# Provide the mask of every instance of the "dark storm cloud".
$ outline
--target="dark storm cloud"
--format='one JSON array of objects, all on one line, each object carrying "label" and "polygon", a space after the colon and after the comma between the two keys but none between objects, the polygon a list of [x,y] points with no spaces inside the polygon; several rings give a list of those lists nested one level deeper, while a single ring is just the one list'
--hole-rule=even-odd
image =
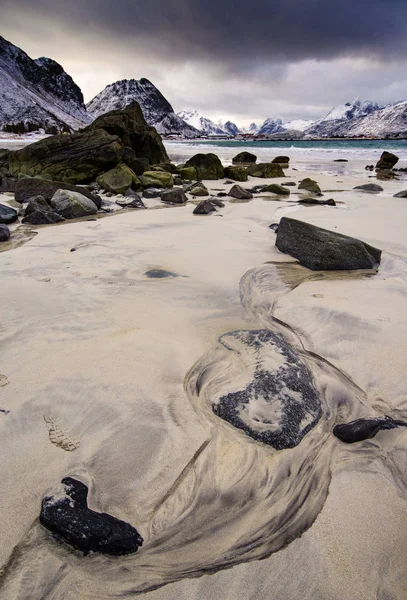
[{"label": "dark storm cloud", "polygon": [[13,14],[20,13],[22,18],[31,12],[44,19],[65,24],[71,31],[98,30],[109,36],[116,36],[127,44],[129,52],[140,50],[140,44],[145,43],[150,51],[161,51],[175,60],[220,60],[242,70],[248,70],[252,62],[265,61],[275,62],[294,61],[311,58],[324,59],[355,54],[379,57],[394,56],[407,49],[405,30],[407,23],[407,0],[282,0],[149,0],[27,0],[4,0]]}]

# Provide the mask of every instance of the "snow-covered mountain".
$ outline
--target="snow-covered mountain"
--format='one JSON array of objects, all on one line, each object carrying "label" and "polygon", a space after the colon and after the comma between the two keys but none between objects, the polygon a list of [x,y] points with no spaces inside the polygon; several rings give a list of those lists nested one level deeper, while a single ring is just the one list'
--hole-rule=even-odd
[{"label": "snow-covered mountain", "polygon": [[134,101],[138,102],[143,112],[145,118],[148,124],[155,127],[160,134],[176,134],[186,137],[197,137],[200,133],[194,127],[186,122],[179,116],[175,114],[171,105],[161,93],[149,80],[143,78],[139,80],[131,79],[118,81],[109,85],[86,105],[90,114],[95,118],[103,114],[112,110],[119,110],[123,109]]},{"label": "snow-covered mountain", "polygon": [[355,122],[355,120],[363,119],[379,110],[385,108],[379,104],[369,101],[362,101],[357,99],[334,108],[324,117],[315,121],[310,127],[305,130],[305,134],[315,137],[327,137],[340,136],[347,137],[350,124]]},{"label": "snow-covered mountain", "polygon": [[343,129],[343,135],[355,137],[359,136],[363,136],[367,137],[371,136],[379,138],[382,137],[407,137],[407,101],[403,101],[376,111],[364,117],[357,118],[348,123],[347,127]]},{"label": "snow-covered mountain", "polygon": [[277,119],[268,118],[264,122],[259,129],[256,135],[269,135],[280,132],[284,131],[285,129],[283,126],[281,119]]},{"label": "snow-covered mountain", "polygon": [[236,124],[228,120],[228,121],[225,122],[221,121],[218,122],[218,127],[223,130],[225,134],[230,136],[235,137],[240,134],[240,130]]},{"label": "snow-covered mountain", "polygon": [[314,122],[315,121],[309,120],[296,119],[289,122],[283,123],[283,125],[284,129],[289,130],[300,131],[302,132],[309,128]]},{"label": "snow-covered mountain", "polygon": [[200,115],[197,111],[182,111],[177,113],[178,116],[185,121],[191,126],[195,128],[200,132],[206,135],[225,135],[225,131],[219,125],[215,123],[211,120]]},{"label": "snow-covered mountain", "polygon": [[90,123],[92,119],[87,113],[83,101],[83,96],[80,89],[58,63],[46,57],[33,60],[23,51],[0,36],[0,129],[19,132],[31,131],[43,129],[47,132],[52,133],[77,129]]}]

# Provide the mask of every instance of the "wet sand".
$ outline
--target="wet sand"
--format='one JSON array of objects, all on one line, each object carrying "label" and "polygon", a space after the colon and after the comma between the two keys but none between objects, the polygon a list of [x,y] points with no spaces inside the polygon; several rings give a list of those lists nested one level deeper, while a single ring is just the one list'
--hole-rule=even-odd
[{"label": "wet sand", "polygon": [[[0,499],[0,597],[5,600],[100,600],[148,594],[152,600],[254,598],[327,600],[404,600],[407,594],[406,429],[383,431],[374,438],[348,447],[331,434],[335,423],[382,414],[407,419],[406,383],[407,200],[391,196],[404,187],[402,181],[382,182],[384,192],[376,195],[353,191],[354,186],[367,181],[367,174],[315,175],[326,197],[336,199],[337,207],[300,207],[295,187],[287,200],[267,194],[247,202],[226,201],[226,206],[211,216],[192,216],[193,205],[144,211],[125,211],[97,220],[42,227],[14,226],[12,236],[37,234],[22,245],[0,253],[0,371],[7,379],[0,392],[0,473],[2,484]],[[211,405],[223,394],[241,389],[250,379],[259,354],[230,333],[248,330],[270,331],[286,340],[310,371],[321,402],[320,419],[296,447],[280,450],[256,441],[215,414]],[[89,507],[130,522],[144,536],[144,545],[136,554],[123,557],[83,556],[55,540],[38,522],[41,500],[68,475],[89,485]],[[274,247],[275,235],[268,226],[286,214],[363,240],[384,250],[379,273],[318,273],[307,271]],[[285,181],[299,181],[309,173],[288,169]],[[272,371],[274,358],[265,343],[263,363]],[[171,277],[151,278],[145,274],[152,269],[167,270]],[[230,187],[215,181],[204,183],[214,192]],[[244,188],[266,182],[253,179]]]}]

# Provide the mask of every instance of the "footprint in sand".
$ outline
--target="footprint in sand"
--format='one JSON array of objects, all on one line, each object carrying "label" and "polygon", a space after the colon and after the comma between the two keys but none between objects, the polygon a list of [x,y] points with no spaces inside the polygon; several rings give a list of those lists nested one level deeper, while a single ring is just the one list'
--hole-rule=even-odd
[{"label": "footprint in sand", "polygon": [[44,420],[46,424],[49,434],[49,438],[52,443],[58,447],[66,451],[71,452],[76,450],[80,445],[79,440],[74,440],[67,431],[66,431],[59,425],[57,421],[50,418],[44,415]]}]

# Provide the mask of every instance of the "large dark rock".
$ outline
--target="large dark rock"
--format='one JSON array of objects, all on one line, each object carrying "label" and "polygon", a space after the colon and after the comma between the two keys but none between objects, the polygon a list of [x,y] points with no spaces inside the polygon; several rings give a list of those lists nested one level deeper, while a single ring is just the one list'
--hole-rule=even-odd
[{"label": "large dark rock", "polygon": [[272,161],[272,163],[285,164],[289,165],[290,160],[291,159],[287,156],[276,156]]},{"label": "large dark rock", "polygon": [[22,219],[22,223],[26,224],[39,225],[53,224],[65,221],[65,218],[60,215],[48,207],[48,209],[40,208],[33,210]]},{"label": "large dark rock", "polygon": [[0,204],[0,224],[10,224],[14,222],[18,219],[18,214],[16,210],[6,205]]},{"label": "large dark rock", "polygon": [[174,204],[182,204],[186,203],[188,199],[185,193],[182,188],[173,188],[175,189],[166,190],[162,192],[161,197],[161,201],[164,202]]},{"label": "large dark rock", "polygon": [[185,163],[185,167],[195,167],[198,179],[215,180],[224,177],[224,169],[220,160],[215,154],[209,153],[207,154],[196,154]]},{"label": "large dark rock", "polygon": [[293,348],[281,337],[269,330],[246,331],[231,332],[220,337],[219,342],[227,350],[237,355],[242,363],[247,362],[248,372],[253,373],[250,383],[241,389],[226,394],[213,402],[212,407],[214,413],[237,428],[242,430],[250,437],[280,450],[297,446],[308,432],[317,424],[322,414],[320,398],[311,372]]},{"label": "large dark rock", "polygon": [[193,214],[198,215],[205,215],[213,213],[211,212],[216,212],[216,208],[212,201],[207,200],[203,200],[196,206],[193,212]]},{"label": "large dark rock", "polygon": [[49,204],[53,196],[58,189],[64,189],[80,193],[94,202],[99,209],[101,206],[102,200],[94,191],[90,191],[86,188],[73,185],[58,181],[52,181],[36,178],[27,177],[19,180],[17,184],[15,195],[15,200],[20,203],[28,202],[32,197],[42,196]]},{"label": "large dark rock", "polygon": [[[147,126],[138,103],[134,103],[125,109],[104,114],[83,130],[74,134],[53,136],[39,141],[11,154],[9,158],[10,171],[14,176],[20,173],[32,176],[40,176],[48,179],[62,181],[75,184],[93,182],[100,173],[109,171],[125,159],[131,163],[136,157],[152,164],[169,161],[160,137],[154,128]],[[124,149],[130,148],[132,152]]]},{"label": "large dark rock", "polygon": [[395,194],[394,193],[394,197],[401,198],[407,198],[407,190],[404,190],[399,192]]},{"label": "large dark rock", "polygon": [[62,480],[64,493],[56,496],[48,496],[43,499],[40,516],[41,524],[76,549],[86,553],[95,552],[115,556],[127,555],[136,552],[143,543],[143,539],[135,528],[125,522],[105,513],[99,513],[89,509],[87,504],[88,488],[80,481],[67,477]]},{"label": "large dark rock", "polygon": [[334,435],[344,443],[353,443],[373,438],[379,431],[393,429],[400,426],[407,427],[407,422],[392,419],[392,418],[385,416],[386,417],[366,418],[358,419],[345,424],[336,425],[333,430]]},{"label": "large dark rock", "polygon": [[191,195],[196,196],[208,196],[209,192],[206,186],[201,182],[197,182],[197,183],[190,187],[189,192]]},{"label": "large dark rock", "polygon": [[40,195],[35,197],[31,198],[26,207],[24,212],[24,216],[27,216],[36,211],[46,211],[51,210],[50,204],[45,200],[43,196]]},{"label": "large dark rock", "polygon": [[248,172],[250,176],[261,178],[269,178],[284,177],[284,172],[280,164],[276,163],[259,163],[257,164],[253,164],[248,167]]},{"label": "large dark rock", "polygon": [[17,178],[5,175],[1,178],[0,192],[8,192],[15,193],[16,187],[18,182]]},{"label": "large dark rock", "polygon": [[145,171],[140,179],[141,185],[143,189],[152,188],[172,188],[174,183],[172,174],[162,171]]},{"label": "large dark rock", "polygon": [[236,184],[232,187],[228,193],[228,195],[234,198],[242,200],[252,199],[253,198],[253,194],[251,192]]},{"label": "large dark rock", "polygon": [[4,242],[9,240],[10,238],[10,232],[8,226],[4,224],[0,224],[0,242]]},{"label": "large dark rock", "polygon": [[262,192],[269,192],[280,195],[284,195],[286,196],[290,195],[290,190],[283,186],[279,184],[271,184],[267,186],[265,186],[262,190]]},{"label": "large dark rock", "polygon": [[233,163],[244,163],[242,164],[255,163],[257,160],[257,156],[249,152],[245,151],[243,151],[235,156],[232,160]]},{"label": "large dark rock", "polygon": [[95,129],[64,135],[58,135],[43,139],[24,148],[10,155],[10,171],[14,174],[20,173],[34,177],[39,176],[48,179],[72,184],[89,183],[95,180],[100,173],[109,170],[121,162],[124,145],[117,136],[111,135],[102,129]]},{"label": "large dark rock", "polygon": [[359,190],[370,193],[377,193],[383,191],[383,189],[380,185],[372,183],[368,183],[370,184],[365,184],[358,186],[357,186],[352,189]]},{"label": "large dark rock", "polygon": [[341,270],[374,269],[380,264],[381,251],[357,239],[331,231],[294,219],[283,217],[280,222],[276,240],[276,245],[279,250],[294,257],[304,266],[313,270]]},{"label": "large dark rock", "polygon": [[58,190],[54,195],[51,201],[51,205],[55,211],[66,219],[73,219],[96,214],[97,208],[93,201],[80,193],[67,190]]},{"label": "large dark rock", "polygon": [[99,130],[103,130],[112,136],[117,136],[125,148],[130,148],[134,151],[137,158],[145,161],[150,165],[162,163],[169,163],[169,159],[161,138],[154,127],[148,126],[144,118],[142,110],[137,102],[134,102],[122,110],[111,111],[100,116],[82,132]]},{"label": "large dark rock", "polygon": [[135,173],[125,164],[120,164],[109,171],[98,176],[97,183],[104,189],[114,194],[125,194],[130,189],[137,189],[140,185],[140,181]]},{"label": "large dark rock", "polygon": [[234,181],[239,181],[243,182],[248,180],[248,173],[247,169],[241,166],[229,166],[224,168],[224,176]]},{"label": "large dark rock", "polygon": [[389,152],[385,151],[384,151],[381,156],[375,167],[376,170],[389,170],[393,168],[397,163],[399,161],[399,157]]}]

